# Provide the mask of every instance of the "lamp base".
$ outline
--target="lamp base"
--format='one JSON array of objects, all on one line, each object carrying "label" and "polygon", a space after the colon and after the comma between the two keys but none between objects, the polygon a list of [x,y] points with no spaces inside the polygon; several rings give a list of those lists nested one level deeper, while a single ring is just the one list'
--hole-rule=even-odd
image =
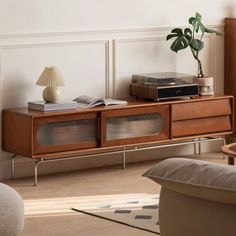
[{"label": "lamp base", "polygon": [[57,103],[59,100],[59,91],[57,87],[46,87],[43,91],[43,99],[46,101],[44,102]]}]

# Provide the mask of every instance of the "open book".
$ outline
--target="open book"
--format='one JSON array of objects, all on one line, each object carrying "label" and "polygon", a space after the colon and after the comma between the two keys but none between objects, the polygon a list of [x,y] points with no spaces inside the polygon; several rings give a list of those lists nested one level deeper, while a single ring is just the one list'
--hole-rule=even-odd
[{"label": "open book", "polygon": [[114,99],[108,98],[94,98],[86,95],[82,95],[72,100],[75,101],[78,103],[78,107],[83,108],[88,108],[97,106],[102,105],[107,105],[105,106],[112,105],[123,105],[127,104],[127,101],[123,100]]}]

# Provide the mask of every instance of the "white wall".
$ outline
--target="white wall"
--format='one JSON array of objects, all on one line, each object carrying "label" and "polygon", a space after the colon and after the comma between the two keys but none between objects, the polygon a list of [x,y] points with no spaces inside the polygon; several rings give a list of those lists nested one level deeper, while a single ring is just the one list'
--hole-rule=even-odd
[{"label": "white wall", "polygon": [[[217,0],[213,2],[209,0],[203,2],[182,0],[177,1],[151,0],[85,0],[39,0],[35,1],[25,0],[18,1],[12,0],[0,0],[0,108],[6,108],[26,106],[27,101],[37,100],[41,99],[42,88],[35,85],[36,80],[46,65],[57,65],[66,80],[66,86],[61,89],[63,99],[71,99],[81,94],[87,94],[99,96],[128,96],[128,86],[132,74],[139,73],[165,71],[175,71],[196,74],[197,66],[188,50],[183,51],[176,54],[169,50],[170,42],[165,42],[165,37],[174,26],[186,26],[188,18],[197,11],[203,15],[205,23],[219,31],[223,31],[223,18],[229,16],[234,16],[235,5],[233,1]],[[205,49],[201,56],[206,74],[213,75],[215,79],[215,91],[223,92],[223,37],[205,36]],[[10,155],[3,152],[0,166],[1,178],[9,177],[9,161],[5,159]],[[86,162],[84,167],[97,165]],[[18,175],[31,174],[25,170]],[[24,162],[25,169],[29,168],[28,162]],[[184,153],[189,153],[191,149],[184,149]],[[177,152],[183,152],[180,147]]]},{"label": "white wall", "polygon": [[235,2],[231,0],[217,0],[213,2],[211,0],[199,1],[180,0],[176,1],[156,0],[118,0],[62,0],[23,0],[19,1],[13,0],[1,0],[0,17],[0,31],[4,34],[27,33],[57,32],[85,30],[104,29],[131,28],[154,27],[178,25],[185,25],[186,19],[197,11],[204,15],[207,23],[210,24],[222,23],[224,17],[234,13]]}]

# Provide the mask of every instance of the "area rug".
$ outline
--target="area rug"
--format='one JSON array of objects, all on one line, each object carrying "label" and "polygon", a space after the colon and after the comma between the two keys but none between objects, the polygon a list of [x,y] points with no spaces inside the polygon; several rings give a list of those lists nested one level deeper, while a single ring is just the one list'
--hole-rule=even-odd
[{"label": "area rug", "polygon": [[130,195],[118,195],[110,196],[110,198],[102,199],[96,201],[96,205],[94,202],[91,204],[87,203],[86,206],[76,206],[71,209],[75,211],[93,217],[97,217],[103,220],[107,220],[127,226],[150,232],[151,233],[160,235],[159,224],[159,195],[149,194],[132,194]]}]

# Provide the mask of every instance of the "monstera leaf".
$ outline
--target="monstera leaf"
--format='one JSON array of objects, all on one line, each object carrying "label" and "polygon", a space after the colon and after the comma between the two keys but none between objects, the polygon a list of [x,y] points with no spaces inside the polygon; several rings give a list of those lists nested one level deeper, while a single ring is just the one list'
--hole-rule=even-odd
[{"label": "monstera leaf", "polygon": [[183,32],[183,30],[179,28],[176,28],[171,31],[171,34],[167,35],[166,40],[168,40],[172,38],[176,38],[172,44],[171,46],[171,50],[178,52],[178,51],[186,48],[190,45],[192,37],[192,32],[190,28],[186,28]]},{"label": "monstera leaf", "polygon": [[198,12],[197,14],[196,12],[195,17],[191,17],[189,18],[189,22],[193,27],[193,31],[197,33],[199,32],[199,28],[202,32],[203,33],[205,32],[204,28],[205,28],[201,21],[202,17]]},{"label": "monstera leaf", "polygon": [[212,29],[211,29],[204,27],[205,32],[208,33],[213,33],[219,36],[219,35],[223,35],[223,34]]},{"label": "monstera leaf", "polygon": [[198,33],[199,31],[200,30],[203,36],[204,34],[205,33],[212,33],[217,35],[221,35],[223,34],[216,31],[205,27],[203,23],[202,22],[202,17],[199,13],[195,13],[195,17],[191,17],[189,18],[189,22],[192,26],[193,28],[193,32],[194,32]]},{"label": "monstera leaf", "polygon": [[198,39],[192,39],[190,45],[190,47],[196,51],[199,51],[203,49],[204,47],[204,42]]}]

